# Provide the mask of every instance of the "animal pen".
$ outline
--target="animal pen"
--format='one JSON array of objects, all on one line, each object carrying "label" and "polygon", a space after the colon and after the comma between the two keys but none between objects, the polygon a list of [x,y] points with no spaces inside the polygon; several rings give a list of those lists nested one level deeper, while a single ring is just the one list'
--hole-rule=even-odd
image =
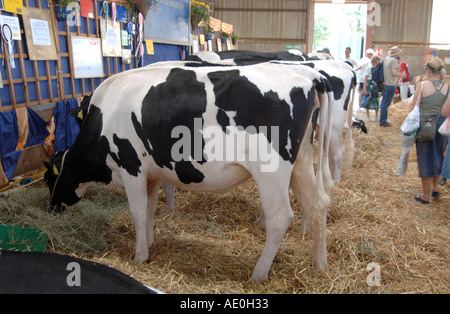
[{"label": "animal pen", "polygon": [[[341,181],[333,187],[327,219],[327,244],[328,268],[324,272],[313,269],[311,235],[299,233],[302,211],[291,193],[290,198],[295,217],[274,260],[268,280],[255,284],[250,281],[251,272],[264,246],[266,231],[254,223],[262,212],[257,186],[251,180],[224,194],[199,193],[175,190],[175,212],[167,212],[165,193],[161,191],[155,219],[155,242],[150,250],[149,262],[141,266],[134,262],[135,234],[125,192],[121,188],[99,185],[92,186],[85,197],[71,210],[63,214],[48,212],[49,190],[42,181],[27,185],[19,185],[23,177],[18,178],[17,184],[0,194],[0,223],[32,227],[44,231],[49,237],[47,251],[71,255],[113,267],[143,283],[167,293],[293,294],[300,293],[450,293],[449,207],[450,185],[442,186],[441,197],[427,206],[417,203],[413,197],[420,189],[414,147],[411,152],[408,170],[404,176],[396,176],[395,171],[401,148],[400,126],[408,112],[409,104],[398,102],[390,106],[389,114],[393,128],[379,128],[375,123],[367,123],[368,134],[353,131],[356,149],[352,167],[345,170]],[[15,68],[11,67],[8,44],[3,40],[1,57],[5,64],[1,71],[0,107],[2,155],[0,170],[0,186],[4,186],[11,179],[27,173],[29,178],[39,177],[42,161],[54,152],[52,146],[40,144],[53,142],[54,128],[59,128],[61,136],[56,139],[63,149],[72,135],[66,131],[66,117],[68,109],[79,104],[79,98],[91,94],[100,83],[114,74],[140,66],[137,57],[131,57],[130,64],[125,64],[121,56],[101,56],[100,74],[96,77],[76,77],[73,66],[73,38],[85,37],[94,41],[101,39],[102,2],[93,0],[92,18],[82,16],[79,26],[68,26],[65,21],[57,21],[52,0],[24,0],[24,7],[48,11],[57,59],[43,60],[31,59],[25,31],[19,22],[21,40],[14,40],[13,55]],[[154,55],[144,46],[144,65],[163,60],[182,60],[186,46],[154,42]],[[55,107],[61,114],[60,123],[47,124],[55,119]],[[2,16],[22,18],[20,14],[1,11]],[[204,32],[202,28],[193,30],[196,37]],[[120,23],[121,31],[127,31],[127,23]],[[109,1],[108,14],[112,19],[112,7]],[[125,6],[126,1],[117,0],[116,4]],[[131,17],[131,12],[126,10],[127,22]],[[379,275],[379,281],[375,280],[374,271]]]}]

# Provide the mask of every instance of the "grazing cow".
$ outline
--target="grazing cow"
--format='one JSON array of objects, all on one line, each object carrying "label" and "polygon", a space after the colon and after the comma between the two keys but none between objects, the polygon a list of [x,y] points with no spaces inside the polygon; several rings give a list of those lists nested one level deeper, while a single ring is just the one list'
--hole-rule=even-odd
[{"label": "grazing cow", "polygon": [[[154,242],[153,226],[159,188],[162,180],[184,189],[196,191],[226,191],[252,177],[258,186],[265,218],[266,244],[253,272],[252,280],[259,281],[267,277],[272,262],[293,216],[288,193],[289,185],[298,175],[296,160],[318,93],[321,105],[325,110],[332,95],[327,78],[314,70],[307,76],[299,74],[298,66],[283,65],[267,63],[243,67],[198,67],[154,66],[131,70],[115,75],[101,84],[94,93],[76,141],[68,151],[55,155],[47,166],[45,178],[50,190],[50,201],[53,208],[63,210],[78,202],[92,182],[114,183],[125,187],[136,231],[136,244],[135,259],[142,263],[148,259],[148,249]],[[319,208],[326,208],[330,203],[319,174],[313,203]],[[326,267],[326,246],[321,243],[314,250],[314,266],[321,269]],[[321,162],[324,132],[321,127],[319,138],[319,173],[323,169]],[[326,231],[322,228],[323,234],[316,236],[317,241],[324,241]],[[321,125],[327,125],[328,121],[321,115]],[[325,223],[325,217],[321,216],[317,224]],[[297,185],[294,194],[301,194]]]},{"label": "grazing cow", "polygon": [[[83,120],[84,122],[84,117],[86,116],[89,106],[90,100],[92,96],[88,95],[84,96],[82,101],[79,107],[71,109],[70,113],[76,120],[80,126],[81,127]],[[163,182],[163,187],[166,193],[169,197],[167,197],[166,204],[166,209],[171,212],[174,210],[174,196],[173,198],[175,188],[167,182]]]},{"label": "grazing cow", "polygon": [[353,117],[352,123],[352,127],[355,127],[360,129],[363,133],[367,134],[368,132],[367,128],[363,120],[358,119],[354,118]]}]

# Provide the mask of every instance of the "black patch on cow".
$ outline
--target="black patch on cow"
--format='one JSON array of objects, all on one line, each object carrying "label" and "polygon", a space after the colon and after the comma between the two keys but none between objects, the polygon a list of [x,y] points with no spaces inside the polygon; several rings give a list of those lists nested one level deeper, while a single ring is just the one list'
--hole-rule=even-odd
[{"label": "black patch on cow", "polygon": [[203,61],[196,55],[190,55],[184,60],[189,61],[201,61],[199,62]]},{"label": "black patch on cow", "polygon": [[299,55],[293,54],[288,51],[283,51],[267,52],[257,51],[235,50],[226,50],[228,51],[217,52],[218,56],[223,60],[225,59],[246,60],[261,60],[262,62],[267,61],[274,60],[297,61],[305,61],[308,59],[307,55]]},{"label": "black patch on cow", "polygon": [[150,147],[149,142],[145,134],[141,124],[138,120],[135,113],[133,111],[131,117],[133,125],[138,136],[141,140],[142,141],[147,152],[149,152],[150,155],[152,155],[152,150]]},{"label": "black patch on cow", "polygon": [[226,126],[230,125],[230,121],[229,117],[223,109],[219,109],[217,115],[217,120],[218,122],[222,127],[223,132],[226,133]]},{"label": "black patch on cow", "polygon": [[185,184],[194,183],[201,183],[204,179],[204,174],[194,167],[190,161],[186,161],[182,160],[183,161],[176,162],[175,165],[175,171],[180,181]]},{"label": "black patch on cow", "polygon": [[329,74],[322,70],[320,70],[319,73],[320,73],[326,77],[330,83],[332,89],[334,94],[334,99],[337,100],[341,98],[344,91],[345,86],[343,80],[339,78],[334,76],[330,76]]},{"label": "black patch on cow", "polygon": [[[176,128],[187,128],[191,136],[190,158],[201,164],[206,161],[203,156],[204,141],[202,137],[203,121],[202,115],[206,110],[206,94],[205,85],[197,80],[195,71],[176,68],[171,70],[165,82],[150,88],[142,103],[142,124],[138,120],[133,112],[132,117],[133,125],[139,137],[143,142],[148,152],[153,158],[156,164],[161,168],[165,167],[176,172],[181,182],[186,184],[203,182],[204,175],[196,169],[191,161],[187,160],[175,161],[172,155],[172,147],[182,138],[172,138],[172,131]],[[195,156],[194,152],[200,150],[200,156]]]},{"label": "black patch on cow", "polygon": [[211,63],[204,61],[200,62],[187,62],[183,65],[186,67],[190,67],[194,68],[201,67],[229,67],[234,65],[227,64],[223,64]]},{"label": "black patch on cow", "polygon": [[[272,91],[262,94],[256,85],[248,80],[246,77],[241,76],[239,70],[221,71],[209,73],[208,76],[213,84],[216,98],[216,105],[219,109],[217,119],[223,130],[229,125],[229,120],[225,119],[222,111],[228,111],[235,112],[234,120],[236,125],[248,130],[247,127],[255,127],[257,133],[263,133],[275,149],[278,147],[278,152],[283,159],[294,162],[309,119],[314,102],[314,90],[313,88],[306,93],[300,88],[294,88],[291,92],[291,100],[294,104],[293,115],[291,118],[291,108],[286,101],[279,98],[278,94]],[[271,127],[278,127],[279,133],[279,139],[272,138]],[[291,142],[291,147],[288,151],[288,138]],[[277,141],[277,145],[273,145]]]},{"label": "black patch on cow", "polygon": [[133,176],[137,176],[140,171],[141,162],[138,157],[137,153],[128,139],[122,139],[117,136],[117,134],[113,134],[113,140],[114,144],[118,147],[118,154],[110,151],[109,153],[118,166],[125,169],[129,174]]}]

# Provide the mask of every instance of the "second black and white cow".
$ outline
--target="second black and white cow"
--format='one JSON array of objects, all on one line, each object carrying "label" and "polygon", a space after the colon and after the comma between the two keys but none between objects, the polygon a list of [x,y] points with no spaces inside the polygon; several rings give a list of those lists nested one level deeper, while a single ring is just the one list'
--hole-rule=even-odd
[{"label": "second black and white cow", "polygon": [[[266,63],[245,67],[208,67],[186,68],[170,66],[156,66],[127,71],[116,75],[103,82],[94,93],[78,137],[69,151],[57,154],[48,165],[45,179],[50,189],[52,207],[61,210],[76,204],[82,197],[92,182],[114,183],[125,187],[136,231],[136,244],[135,259],[141,263],[148,259],[148,249],[154,242],[153,226],[159,188],[162,180],[180,188],[195,191],[226,191],[253,177],[259,190],[265,218],[266,238],[264,249],[253,271],[252,280],[259,281],[267,277],[274,258],[293,216],[288,193],[290,184],[298,175],[296,163],[300,146],[310,119],[318,92],[322,107],[326,107],[331,96],[328,80],[317,72],[312,71],[310,76],[301,76],[295,66]],[[314,195],[314,204],[319,208],[327,208],[330,200],[320,181]],[[314,248],[314,265],[320,269],[326,266],[326,246],[322,243]],[[326,230],[322,228],[316,239],[324,241]],[[322,118],[321,125],[329,123]],[[320,135],[321,142],[324,136],[323,130]],[[322,217],[318,224],[326,219]]]},{"label": "second black and white cow", "polygon": [[334,181],[340,181],[343,168],[350,168],[353,161],[354,149],[354,142],[352,138],[352,131],[349,127],[344,144],[342,136],[345,123],[350,126],[352,121],[353,107],[353,101],[356,83],[356,76],[351,66],[346,62],[338,60],[326,60],[322,57],[311,54],[305,54],[297,50],[293,50],[270,52],[235,50],[230,51],[216,52],[202,51],[197,54],[189,56],[186,60],[195,61],[202,61],[210,63],[226,65],[249,65],[267,62],[275,62],[293,64],[310,67],[314,69],[327,77],[332,87],[334,96],[333,109],[332,128],[330,134],[330,161],[331,175]]}]

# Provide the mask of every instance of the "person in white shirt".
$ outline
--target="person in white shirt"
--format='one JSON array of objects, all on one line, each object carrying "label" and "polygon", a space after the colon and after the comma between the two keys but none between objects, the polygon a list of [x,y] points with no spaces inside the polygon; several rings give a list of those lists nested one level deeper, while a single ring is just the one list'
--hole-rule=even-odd
[{"label": "person in white shirt", "polygon": [[355,60],[351,57],[350,56],[351,52],[351,48],[349,47],[348,46],[345,50],[345,57],[341,59],[344,61],[346,61],[352,64],[353,68],[357,67],[358,65],[356,60]]},{"label": "person in white shirt", "polygon": [[355,72],[360,70],[359,75],[359,84],[358,88],[359,96],[359,101],[360,107],[361,109],[361,102],[363,94],[364,82],[365,77],[366,69],[371,63],[371,60],[375,53],[376,52],[372,49],[370,48],[366,50],[366,53],[364,57],[359,60],[358,66],[355,70]]}]

